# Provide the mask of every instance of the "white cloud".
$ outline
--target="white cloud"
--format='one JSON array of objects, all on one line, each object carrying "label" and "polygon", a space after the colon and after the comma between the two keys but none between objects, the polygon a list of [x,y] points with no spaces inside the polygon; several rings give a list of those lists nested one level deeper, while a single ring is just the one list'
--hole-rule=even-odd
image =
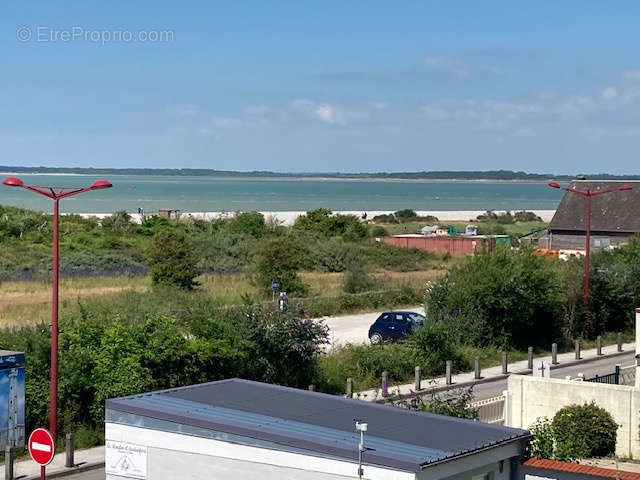
[{"label": "white cloud", "polygon": [[319,105],[314,108],[313,112],[316,117],[321,120],[328,123],[336,123],[336,113],[334,108],[329,105]]},{"label": "white cloud", "polygon": [[192,117],[196,115],[198,111],[197,107],[194,105],[186,105],[184,106],[175,107],[174,112],[177,116],[187,118]]},{"label": "white cloud", "polygon": [[465,77],[469,75],[471,69],[470,64],[466,60],[455,57],[439,56],[425,57],[424,64],[428,69],[447,71],[459,77]]},{"label": "white cloud", "polygon": [[292,107],[296,110],[303,112],[311,118],[328,124],[345,125],[354,120],[368,118],[368,113],[364,107],[358,108],[350,108],[304,99],[297,99],[292,101]]},{"label": "white cloud", "polygon": [[601,97],[604,99],[608,100],[616,98],[618,95],[617,89],[613,87],[610,86],[606,88],[601,92]]}]

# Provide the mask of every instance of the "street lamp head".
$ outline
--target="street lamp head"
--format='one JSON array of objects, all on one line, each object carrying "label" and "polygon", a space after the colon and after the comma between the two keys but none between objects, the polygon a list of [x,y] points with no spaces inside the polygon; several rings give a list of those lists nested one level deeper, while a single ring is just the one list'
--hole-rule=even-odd
[{"label": "street lamp head", "polygon": [[112,188],[112,185],[109,181],[105,180],[97,180],[89,187],[93,190],[98,189]]},{"label": "street lamp head", "polygon": [[4,185],[9,186],[17,187],[21,187],[25,184],[23,182],[20,178],[14,177],[7,177],[3,182]]},{"label": "street lamp head", "polygon": [[633,189],[631,185],[625,184],[619,187],[620,192],[621,191],[628,191]]},{"label": "street lamp head", "polygon": [[555,181],[552,181],[547,184],[550,186],[550,187],[558,189],[561,188],[561,187],[559,183]]}]

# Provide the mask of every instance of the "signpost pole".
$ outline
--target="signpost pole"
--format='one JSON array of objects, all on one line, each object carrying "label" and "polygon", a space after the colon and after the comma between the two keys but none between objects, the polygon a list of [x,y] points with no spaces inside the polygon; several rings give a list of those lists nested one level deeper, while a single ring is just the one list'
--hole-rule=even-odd
[{"label": "signpost pole", "polygon": [[40,479],[42,480],[46,480],[46,468],[45,466],[41,466]]}]

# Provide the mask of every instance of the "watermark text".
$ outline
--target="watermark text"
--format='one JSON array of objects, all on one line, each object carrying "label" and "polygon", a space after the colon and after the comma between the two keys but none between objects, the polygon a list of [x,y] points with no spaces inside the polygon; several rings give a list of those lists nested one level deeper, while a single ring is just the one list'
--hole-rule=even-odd
[{"label": "watermark text", "polygon": [[141,30],[113,29],[91,29],[80,26],[75,26],[67,28],[59,28],[48,26],[40,25],[35,27],[25,26],[19,27],[16,32],[16,36],[17,40],[24,43],[28,42],[45,43],[60,43],[83,42],[93,43],[103,45],[111,43],[161,43],[172,42],[176,39],[174,30],[167,30],[145,29]]}]

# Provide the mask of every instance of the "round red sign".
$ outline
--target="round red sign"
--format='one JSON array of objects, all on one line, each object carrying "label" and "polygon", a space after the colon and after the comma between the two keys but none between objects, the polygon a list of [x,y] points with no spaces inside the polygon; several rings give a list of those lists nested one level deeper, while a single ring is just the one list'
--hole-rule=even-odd
[{"label": "round red sign", "polygon": [[42,466],[47,465],[52,462],[55,454],[54,441],[52,436],[49,431],[43,428],[38,428],[31,433],[28,442],[28,447],[30,455],[35,462]]}]

